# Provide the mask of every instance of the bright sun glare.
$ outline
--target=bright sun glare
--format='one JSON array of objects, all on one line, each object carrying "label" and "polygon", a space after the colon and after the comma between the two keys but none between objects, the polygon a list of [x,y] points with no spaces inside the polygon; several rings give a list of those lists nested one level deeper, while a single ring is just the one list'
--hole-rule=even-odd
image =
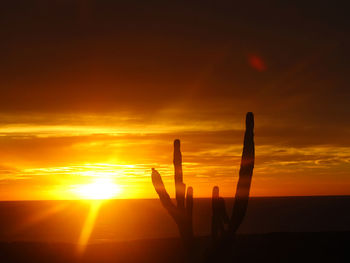
[{"label": "bright sun glare", "polygon": [[113,180],[109,178],[97,178],[93,183],[84,185],[77,186],[74,190],[75,193],[80,197],[84,199],[109,199],[115,197],[121,192],[121,188],[119,185],[115,184]]}]

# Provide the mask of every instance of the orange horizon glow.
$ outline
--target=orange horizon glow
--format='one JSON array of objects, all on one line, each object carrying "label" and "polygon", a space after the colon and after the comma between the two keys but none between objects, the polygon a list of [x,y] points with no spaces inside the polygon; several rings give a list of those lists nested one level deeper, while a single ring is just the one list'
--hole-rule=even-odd
[{"label": "orange horizon glow", "polygon": [[[241,155],[244,123],[241,119],[223,120],[200,122],[184,121],[181,127],[171,123],[161,112],[159,118],[151,124],[145,124],[142,132],[139,124],[135,124],[131,117],[108,117],[101,123],[101,117],[83,116],[77,115],[71,123],[80,122],[78,126],[45,125],[45,130],[41,123],[28,125],[9,125],[0,128],[1,138],[4,142],[0,156],[2,160],[0,179],[1,187],[0,200],[61,200],[158,198],[151,183],[151,168],[155,167],[162,175],[169,193],[174,197],[173,188],[172,142],[178,136],[182,141],[184,179],[186,185],[194,187],[194,198],[211,197],[212,186],[219,185],[222,196],[233,197],[237,180]],[[291,146],[265,139],[263,128],[260,124],[266,122],[257,115],[256,140],[256,162],[250,196],[289,196],[312,195],[350,195],[350,181],[347,171],[350,161],[350,148],[337,145]],[[167,110],[166,114],[179,114]]]}]

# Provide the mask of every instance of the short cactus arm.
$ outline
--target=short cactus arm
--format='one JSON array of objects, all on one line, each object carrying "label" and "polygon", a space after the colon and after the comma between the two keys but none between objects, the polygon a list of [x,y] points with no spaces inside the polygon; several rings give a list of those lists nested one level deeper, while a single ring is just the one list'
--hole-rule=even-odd
[{"label": "short cactus arm", "polygon": [[161,202],[164,207],[172,217],[175,217],[176,215],[176,208],[174,204],[172,202],[170,197],[165,188],[164,184],[160,175],[156,169],[152,168],[152,182],[157,193]]},{"label": "short cactus arm", "polygon": [[192,187],[188,187],[187,189],[186,202],[186,208],[187,216],[192,228],[193,206],[193,189]]}]

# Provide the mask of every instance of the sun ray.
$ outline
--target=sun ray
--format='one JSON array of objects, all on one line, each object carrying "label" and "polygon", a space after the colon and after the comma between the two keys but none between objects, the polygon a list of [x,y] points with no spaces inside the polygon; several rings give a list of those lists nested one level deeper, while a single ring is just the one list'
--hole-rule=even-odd
[{"label": "sun ray", "polygon": [[39,223],[52,216],[64,210],[67,206],[67,204],[58,204],[60,205],[56,205],[48,209],[41,211],[38,213],[32,216],[27,218],[24,222],[13,230],[13,234],[18,233],[34,225]]},{"label": "sun ray", "polygon": [[83,226],[82,229],[78,242],[78,254],[81,255],[83,254],[88,243],[95,224],[95,222],[103,200],[93,200],[92,202],[91,200],[90,208]]}]

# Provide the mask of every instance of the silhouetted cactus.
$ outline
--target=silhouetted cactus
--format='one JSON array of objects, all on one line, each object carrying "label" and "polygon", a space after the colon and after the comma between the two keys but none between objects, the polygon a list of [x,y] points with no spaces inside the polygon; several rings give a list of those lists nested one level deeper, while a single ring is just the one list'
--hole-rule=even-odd
[{"label": "silhouetted cactus", "polygon": [[[241,224],[246,213],[249,197],[252,176],[253,172],[255,157],[254,134],[254,117],[252,112],[248,112],[246,116],[246,129],[244,137],[244,142],[240,169],[239,174],[239,178],[236,191],[235,200],[229,224],[228,234],[232,237],[236,232]],[[218,187],[214,187],[212,197],[213,203],[220,199],[218,195],[219,191]],[[213,204],[213,219],[219,217],[218,212],[219,214],[221,210],[225,210],[225,207],[219,209],[215,209]],[[215,236],[216,232],[211,235]],[[225,206],[224,202],[222,206]]]},{"label": "silhouetted cactus", "polygon": [[[190,250],[193,245],[193,231],[192,220],[193,198],[193,191],[192,187],[187,187],[187,195],[185,199],[185,196],[186,186],[183,182],[182,162],[182,158],[180,148],[180,140],[174,140],[174,157],[173,161],[174,167],[174,173],[176,196],[176,205],[172,202],[170,197],[165,188],[161,177],[159,173],[152,167],[152,182],[163,206],[168,212],[177,224],[180,234],[180,235],[184,242],[186,248]],[[186,199],[186,207],[185,205],[185,201]]]},{"label": "silhouetted cactus", "polygon": [[212,197],[212,224],[211,228],[212,234],[212,239],[214,243],[217,240],[219,236],[223,236],[225,233],[225,224],[229,224],[229,218],[226,211],[225,200],[221,197],[219,195],[219,188],[220,187],[216,186],[213,188]]}]

